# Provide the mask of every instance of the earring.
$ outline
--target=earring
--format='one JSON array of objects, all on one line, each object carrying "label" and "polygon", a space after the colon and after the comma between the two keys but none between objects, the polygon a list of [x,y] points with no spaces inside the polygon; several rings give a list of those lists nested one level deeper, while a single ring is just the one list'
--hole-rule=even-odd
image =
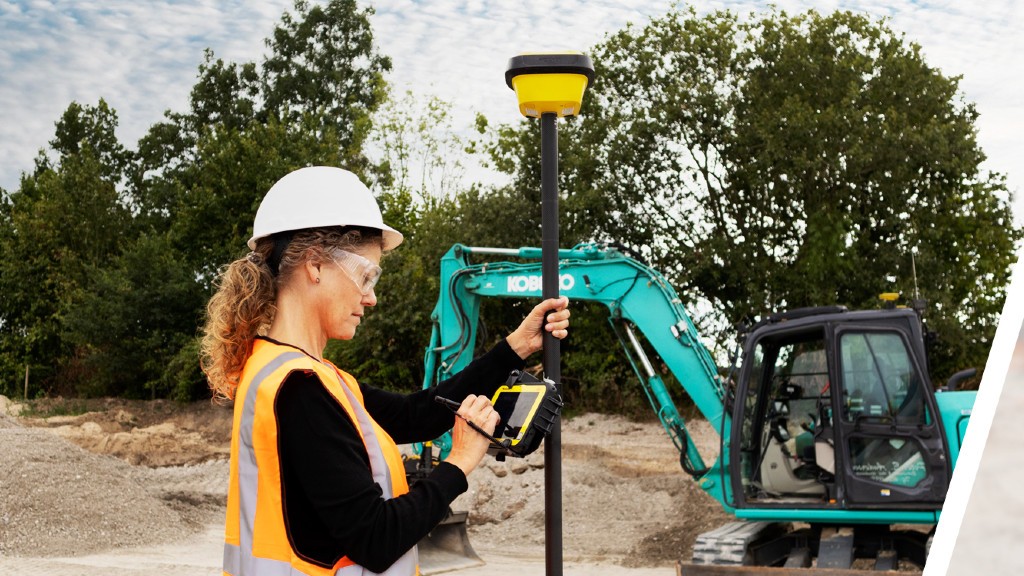
[{"label": "earring", "polygon": [[315,281],[318,285],[320,282],[320,278],[318,277],[316,277]]}]

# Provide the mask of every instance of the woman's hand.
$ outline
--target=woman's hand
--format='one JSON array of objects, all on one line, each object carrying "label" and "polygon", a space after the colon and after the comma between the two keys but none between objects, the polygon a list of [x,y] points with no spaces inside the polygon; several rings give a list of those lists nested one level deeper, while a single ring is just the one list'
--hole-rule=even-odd
[{"label": "woman's hand", "polygon": [[446,461],[458,467],[468,476],[483,458],[490,444],[490,440],[486,437],[470,427],[467,422],[471,422],[493,436],[494,431],[500,419],[489,400],[483,396],[468,395],[463,401],[456,414],[455,425],[452,432],[452,448]]},{"label": "woman's hand", "polygon": [[563,296],[557,299],[548,299],[535,306],[515,331],[506,338],[511,348],[524,360],[542,348],[544,332],[550,332],[555,338],[564,339],[568,334],[570,312],[567,307],[569,302],[567,297]]}]

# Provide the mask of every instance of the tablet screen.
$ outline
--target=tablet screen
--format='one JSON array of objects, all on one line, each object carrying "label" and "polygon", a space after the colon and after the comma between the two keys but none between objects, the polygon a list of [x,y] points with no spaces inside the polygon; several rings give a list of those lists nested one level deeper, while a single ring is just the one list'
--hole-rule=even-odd
[{"label": "tablet screen", "polygon": [[502,391],[497,396],[494,406],[501,419],[499,426],[502,432],[497,436],[515,439],[519,438],[535,403],[540,393],[535,391],[514,392],[510,391]]}]

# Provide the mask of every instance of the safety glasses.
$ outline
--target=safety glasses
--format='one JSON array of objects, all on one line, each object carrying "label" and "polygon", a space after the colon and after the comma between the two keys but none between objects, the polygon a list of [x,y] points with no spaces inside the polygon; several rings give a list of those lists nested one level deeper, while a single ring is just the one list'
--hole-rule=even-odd
[{"label": "safety glasses", "polygon": [[364,296],[372,292],[382,273],[382,269],[367,258],[357,254],[339,249],[329,251],[329,256],[334,263],[343,269],[360,290]]}]

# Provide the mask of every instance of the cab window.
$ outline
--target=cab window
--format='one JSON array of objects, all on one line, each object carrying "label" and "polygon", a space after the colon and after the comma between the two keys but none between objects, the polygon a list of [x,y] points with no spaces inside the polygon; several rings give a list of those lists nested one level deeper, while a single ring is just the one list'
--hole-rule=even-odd
[{"label": "cab window", "polygon": [[840,342],[840,357],[843,381],[843,399],[842,408],[844,420],[855,423],[854,434],[848,441],[850,465],[855,475],[871,481],[903,487],[918,486],[929,475],[918,440],[904,436],[867,434],[861,424],[885,424],[885,430],[895,430],[897,426],[918,426],[927,424],[928,416],[920,377],[912,362],[905,342],[898,333],[890,332],[843,333]]},{"label": "cab window", "polygon": [[926,408],[921,379],[912,362],[906,344],[898,333],[886,332],[843,333],[840,343],[842,373],[844,386],[843,418],[848,421],[882,421],[898,425],[917,425],[926,423]]}]

